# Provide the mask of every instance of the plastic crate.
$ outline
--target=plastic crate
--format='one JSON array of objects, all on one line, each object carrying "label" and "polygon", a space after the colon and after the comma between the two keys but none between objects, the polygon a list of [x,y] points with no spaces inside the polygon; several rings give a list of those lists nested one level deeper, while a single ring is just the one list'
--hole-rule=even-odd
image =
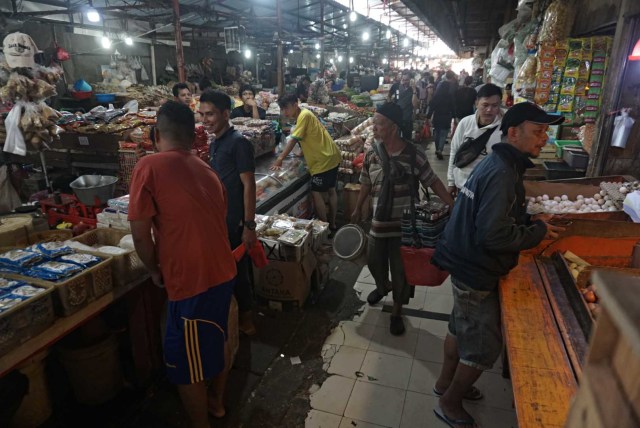
[{"label": "plastic crate", "polygon": [[54,306],[57,314],[63,317],[70,316],[86,306],[91,302],[111,291],[113,287],[111,269],[111,258],[108,258],[95,265],[65,280],[56,282],[48,281],[16,274],[6,274],[5,277],[16,279],[35,285],[54,289]]},{"label": "plastic crate", "polygon": [[12,308],[4,312],[0,313],[0,357],[21,344],[34,337],[52,325],[55,318],[53,302],[53,296],[54,288],[50,287],[37,285],[30,281],[23,281],[29,283],[34,286],[45,289],[45,291],[18,304]]},{"label": "plastic crate", "polygon": [[118,175],[119,181],[118,186],[124,193],[128,193],[129,185],[131,181],[133,170],[138,160],[135,150],[119,150],[118,154],[119,160],[119,168]]},{"label": "plastic crate", "polygon": [[582,169],[586,169],[588,165],[589,161],[589,156],[587,152],[581,149],[570,147],[572,146],[568,146],[564,148],[562,158],[568,165],[574,168]]},{"label": "plastic crate", "polygon": [[586,172],[584,169],[577,169],[572,167],[568,165],[564,162],[549,162],[545,161],[543,163],[545,171],[545,176],[546,180],[553,180],[562,179],[577,178],[584,177]]},{"label": "plastic crate", "polygon": [[[113,282],[115,287],[120,287],[133,281],[146,274],[147,270],[137,254],[135,250],[130,250],[126,253],[121,255],[115,255],[106,253],[102,253],[97,251],[85,251],[100,257],[112,257],[112,263],[111,265]],[[87,232],[72,239],[73,240],[89,246],[101,245],[108,246],[118,246],[121,239],[130,232],[109,228],[99,228]]]},{"label": "plastic crate", "polygon": [[28,237],[27,242],[16,242],[16,246],[26,246],[44,242],[60,242],[68,240],[72,238],[73,234],[71,230],[47,230],[43,231],[35,232],[29,234]]},{"label": "plastic crate", "polygon": [[563,148],[566,146],[573,146],[582,148],[582,144],[577,140],[557,140],[553,143],[556,145],[556,157],[561,158],[563,157]]}]

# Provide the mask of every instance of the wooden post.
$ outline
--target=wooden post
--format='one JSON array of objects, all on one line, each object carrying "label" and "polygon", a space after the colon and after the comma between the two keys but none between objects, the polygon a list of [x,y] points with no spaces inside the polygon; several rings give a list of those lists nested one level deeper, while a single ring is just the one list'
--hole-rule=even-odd
[{"label": "wooden post", "polygon": [[186,82],[186,76],[184,54],[182,43],[182,39],[180,17],[179,0],[172,0],[173,5],[174,19],[175,36],[176,48],[177,62],[178,74],[178,78],[180,82]]}]

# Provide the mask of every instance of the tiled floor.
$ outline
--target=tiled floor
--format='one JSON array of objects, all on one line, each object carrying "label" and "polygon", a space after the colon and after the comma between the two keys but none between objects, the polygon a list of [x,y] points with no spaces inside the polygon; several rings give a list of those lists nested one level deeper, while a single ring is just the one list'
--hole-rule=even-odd
[{"label": "tiled floor", "polygon": [[[311,410],[306,421],[306,428],[366,428],[389,427],[411,428],[428,427],[447,427],[432,413],[437,400],[432,388],[439,374],[442,362],[443,342],[447,326],[447,322],[420,317],[405,316],[406,333],[399,337],[392,336],[388,331],[389,313],[382,311],[382,304],[370,307],[366,302],[366,296],[375,287],[366,266],[361,273],[354,287],[363,302],[362,310],[353,320],[341,322],[326,340],[324,352],[326,369],[331,376],[311,396]],[[476,385],[486,394],[484,399],[477,403],[467,403],[466,407],[481,427],[502,428],[517,427],[516,415],[512,405],[513,396],[510,382],[502,378],[498,367],[492,371],[484,373]],[[451,285],[448,280],[441,287],[417,290],[409,306],[415,310],[449,314],[452,306]]]}]

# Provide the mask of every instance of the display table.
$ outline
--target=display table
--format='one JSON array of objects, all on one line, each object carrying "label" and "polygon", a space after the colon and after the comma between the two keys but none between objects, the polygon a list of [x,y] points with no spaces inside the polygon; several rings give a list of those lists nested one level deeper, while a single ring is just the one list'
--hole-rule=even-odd
[{"label": "display table", "polygon": [[68,334],[88,321],[100,313],[113,303],[148,280],[149,276],[146,275],[122,287],[117,288],[96,300],[77,312],[70,316],[56,319],[53,325],[37,336],[18,346],[12,351],[0,357],[0,377],[4,376],[8,372],[22,363],[38,352],[51,346],[63,338]]},{"label": "display table", "polygon": [[640,224],[626,222],[597,220],[574,219],[558,241],[543,241],[537,248],[521,253],[518,265],[500,283],[500,293],[503,330],[511,377],[518,423],[521,428],[547,426],[560,427],[565,425],[572,399],[576,393],[586,351],[578,348],[567,320],[573,315],[571,308],[562,305],[551,290],[554,281],[545,273],[540,261],[557,251],[563,252],[568,250],[588,260],[604,260],[600,263],[593,262],[593,266],[623,266],[619,263],[629,258],[634,243],[640,239]]}]

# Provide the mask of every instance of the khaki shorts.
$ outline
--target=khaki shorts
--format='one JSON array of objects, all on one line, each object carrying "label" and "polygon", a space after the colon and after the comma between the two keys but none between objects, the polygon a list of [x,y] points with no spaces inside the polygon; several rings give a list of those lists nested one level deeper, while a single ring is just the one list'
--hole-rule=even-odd
[{"label": "khaki shorts", "polygon": [[483,291],[475,290],[456,279],[452,276],[454,303],[448,326],[449,333],[457,339],[458,351],[461,363],[482,370],[490,370],[502,351],[502,336],[500,322],[501,313],[497,285],[493,291]]}]

